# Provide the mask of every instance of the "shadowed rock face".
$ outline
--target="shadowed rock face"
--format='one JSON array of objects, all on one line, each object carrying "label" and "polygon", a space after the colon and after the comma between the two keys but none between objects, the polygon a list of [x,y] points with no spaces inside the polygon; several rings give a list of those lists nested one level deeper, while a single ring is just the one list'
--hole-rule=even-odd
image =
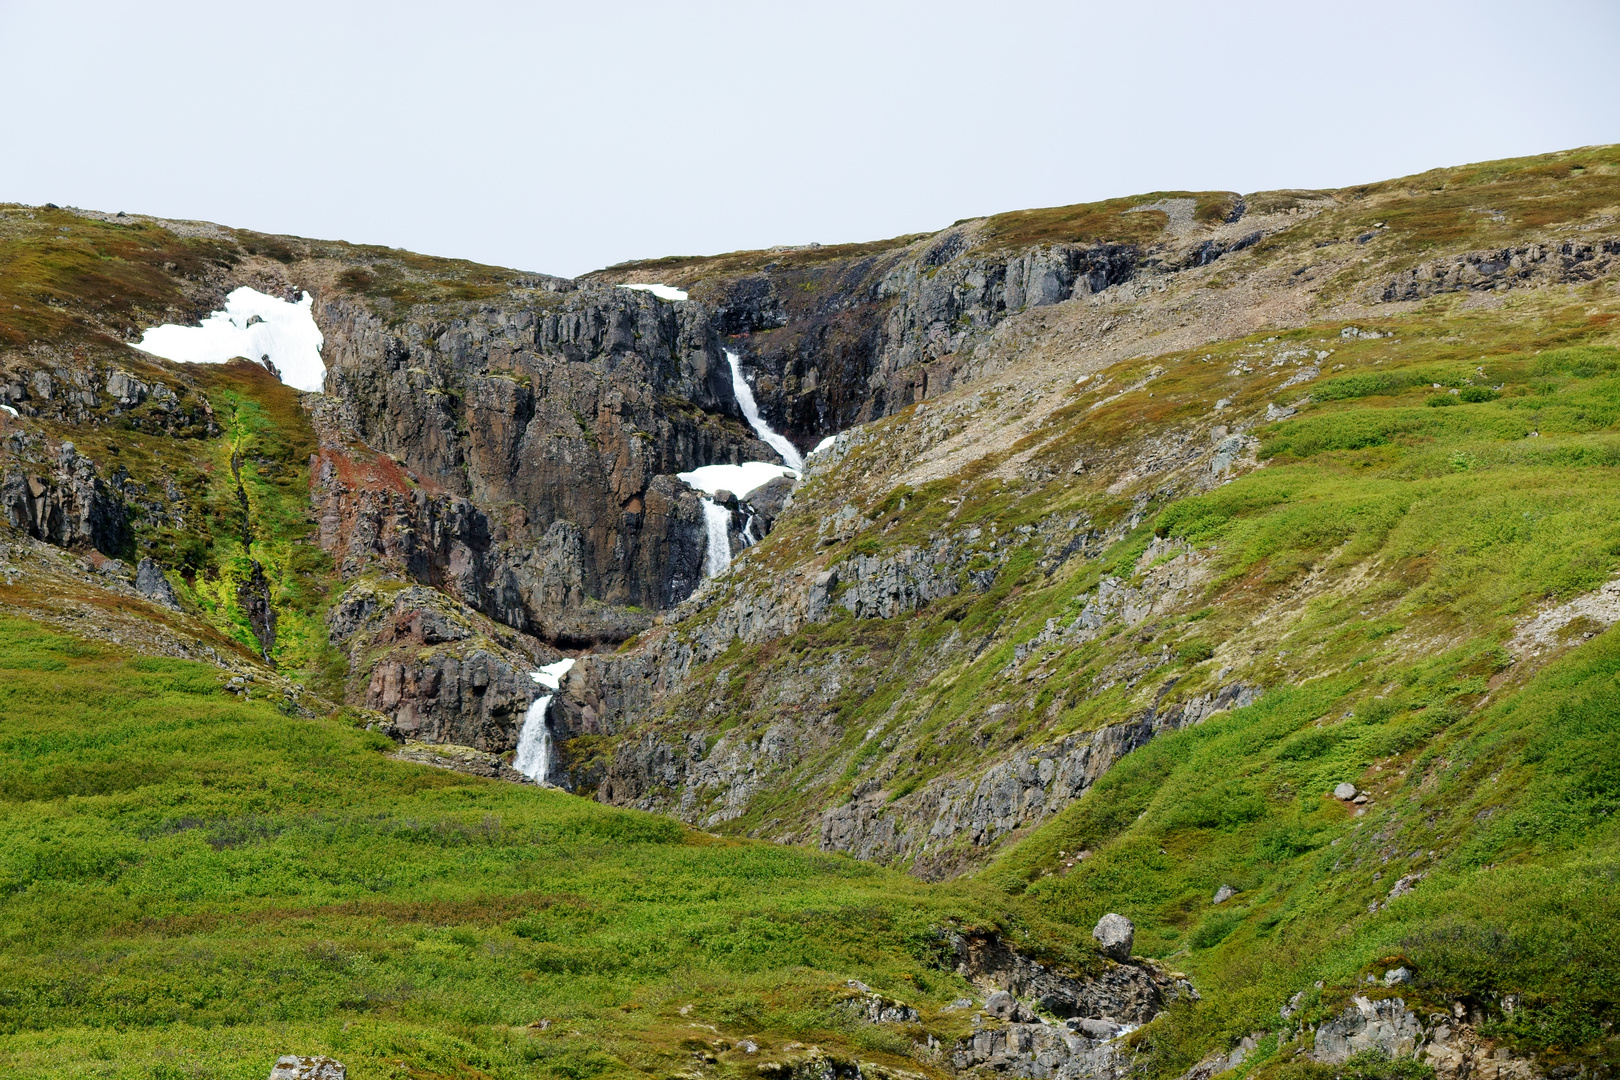
[{"label": "shadowed rock face", "polygon": [[324,546],[338,555],[346,576],[376,561],[416,581],[437,585],[498,621],[565,646],[620,640],[644,626],[646,619],[622,609],[665,610],[685,598],[700,581],[704,535],[698,498],[672,475],[704,464],[776,459],[743,425],[706,311],[610,288],[516,296],[457,317],[387,325],[350,299],[336,297],[320,306],[334,403],[324,409],[321,453],[311,475]]},{"label": "shadowed rock face", "polygon": [[91,547],[110,557],[122,554],[130,539],[128,511],[121,496],[102,481],[94,462],[78,453],[72,443],[64,442],[58,449],[53,469],[36,471],[8,467],[0,479],[0,502],[8,524],[34,538],[63,547]]}]

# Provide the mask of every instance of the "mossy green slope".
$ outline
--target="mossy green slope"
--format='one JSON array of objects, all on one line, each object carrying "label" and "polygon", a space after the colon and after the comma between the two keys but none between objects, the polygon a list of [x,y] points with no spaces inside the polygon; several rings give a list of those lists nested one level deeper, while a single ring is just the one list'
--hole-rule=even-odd
[{"label": "mossy green slope", "polygon": [[[920,1007],[930,1028],[946,1037],[963,1021],[935,1017],[965,985],[935,966],[933,928],[951,921],[1001,928],[1085,963],[1092,954],[1073,936],[1022,916],[1027,905],[973,884],[933,888],[858,861],[761,843],[722,840],[659,817],[607,808],[568,796],[388,760],[389,741],[336,721],[289,718],[268,701],[232,699],[211,667],[182,661],[136,659],[13,619],[0,623],[0,914],[0,1076],[262,1076],[280,1052],[333,1052],[356,1077],[665,1075],[725,1043],[752,1036],[766,1053],[801,1038],[868,1060],[897,1061],[923,1033],[851,1025],[836,1008],[846,979],[857,978]],[[760,1058],[734,1053],[720,1069],[746,1075]]]},{"label": "mossy green slope", "polygon": [[[1205,995],[1134,1036],[1149,1074],[1169,1077],[1248,1032],[1278,1030],[1277,1008],[1302,989],[1314,1021],[1401,957],[1419,976],[1409,999],[1441,1009],[1460,999],[1484,1009],[1489,1030],[1556,1065],[1615,1066],[1620,944],[1612,928],[1620,859],[1615,630],[1577,619],[1547,653],[1508,644],[1528,615],[1596,589],[1620,570],[1620,359],[1614,287],[1601,283],[1523,296],[1486,310],[1449,296],[1375,323],[1319,325],[1128,362],[1084,383],[1041,432],[947,481],[886,491],[880,486],[918,426],[912,410],[873,426],[875,435],[800,489],[804,516],[790,516],[738,566],[731,588],[745,593],[800,565],[833,565],[849,553],[892,554],[935,535],[976,525],[996,583],[894,620],[834,619],[765,645],[736,645],[702,672],[665,723],[701,728],[705,702],[723,702],[749,731],[791,718],[769,704],[771,688],[837,653],[857,658],[834,706],[846,738],[797,766],[726,829],[770,831],[875,783],[895,801],[972,761],[1020,752],[1237,679],[1267,688],[1261,703],[1158,738],[1127,757],[1060,817],[1027,835],[1016,829],[981,879],[1081,930],[1112,909],[1136,919],[1138,949],[1189,971]],[[1138,585],[1154,538],[1205,561],[1200,587],[1173,609],[1074,648],[1034,642],[1050,619],[1067,625],[1107,575]],[[1258,438],[1258,465],[1209,488],[1207,454],[1188,467],[1121,483],[1149,440],[1180,436],[1213,446],[1215,423],[1241,423]],[[1098,555],[1044,568],[1041,546],[1015,529],[1066,516],[1117,527],[1133,513],[1140,524]],[[817,522],[848,498],[873,524],[840,544],[818,546]],[[1311,356],[1322,377],[1285,390],[1299,363],[1270,364],[1281,353]],[[1010,479],[998,466],[1016,453],[1058,480]],[[1362,815],[1328,793],[1348,780],[1372,798]],[[1273,1041],[1244,1071],[1288,1060]],[[1267,402],[1292,403],[1298,414],[1265,422]],[[1220,907],[1211,895],[1225,883],[1241,891]],[[1109,672],[1147,671],[1133,682]]]}]

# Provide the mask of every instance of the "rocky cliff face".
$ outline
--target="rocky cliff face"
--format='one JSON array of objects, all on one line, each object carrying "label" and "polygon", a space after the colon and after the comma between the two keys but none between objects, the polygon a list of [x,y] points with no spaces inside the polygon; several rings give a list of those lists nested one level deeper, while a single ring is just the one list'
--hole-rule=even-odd
[{"label": "rocky cliff face", "polygon": [[128,510],[120,494],[103,481],[93,461],[78,454],[72,442],[64,442],[58,447],[53,468],[36,472],[20,466],[8,467],[0,481],[0,505],[4,506],[7,522],[14,528],[34,538],[63,547],[89,547],[111,557],[125,554],[130,542]]},{"label": "rocky cliff face", "polygon": [[[1100,293],[1144,273],[1162,273],[1208,262],[1257,241],[1265,229],[1248,233],[1245,240],[1199,238],[1195,252],[1121,243],[1006,243],[981,221],[919,239],[832,249],[794,249],[739,272],[724,264],[670,267],[663,276],[691,287],[694,302],[713,309],[712,325],[759,375],[755,391],[769,422],[803,444],[941,395],[974,373],[975,350],[1007,316]],[[633,265],[592,275],[599,280],[642,279],[663,267]]]},{"label": "rocky cliff face", "polygon": [[[347,564],[364,563],[366,550],[384,554],[420,580],[452,586],[462,599],[490,616],[549,640],[576,645],[621,638],[641,623],[627,608],[662,610],[682,600],[698,582],[703,534],[697,499],[672,474],[704,464],[775,458],[743,425],[706,311],[622,289],[589,288],[560,292],[538,290],[451,316],[424,317],[392,327],[352,301],[337,297],[320,305],[337,429],[399,461],[407,471],[390,492],[368,483],[341,483],[334,436],[316,478],[329,519],[354,523],[340,540]],[[384,552],[394,542],[372,539],[389,532],[410,534],[415,550]],[[412,525],[379,528],[384,519]]]},{"label": "rocky cliff face", "polygon": [[528,705],[544,691],[530,677],[530,672],[557,657],[532,639],[472,613],[434,589],[418,586],[377,587],[361,580],[346,590],[327,618],[332,641],[349,653],[349,698],[392,718],[391,733],[407,741],[454,744],[497,754],[515,748]]}]

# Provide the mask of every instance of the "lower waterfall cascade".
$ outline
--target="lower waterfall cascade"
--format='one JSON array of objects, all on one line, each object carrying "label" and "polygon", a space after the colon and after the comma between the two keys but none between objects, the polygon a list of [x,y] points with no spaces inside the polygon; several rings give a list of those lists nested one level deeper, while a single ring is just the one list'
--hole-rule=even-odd
[{"label": "lower waterfall cascade", "polygon": [[[527,709],[513,761],[513,768],[531,780],[541,784],[548,784],[553,761],[553,741],[547,720],[554,693],[537,697]],[[565,658],[550,665],[546,665],[530,673],[532,680],[553,692],[557,690],[561,679],[575,663],[574,658]]]}]

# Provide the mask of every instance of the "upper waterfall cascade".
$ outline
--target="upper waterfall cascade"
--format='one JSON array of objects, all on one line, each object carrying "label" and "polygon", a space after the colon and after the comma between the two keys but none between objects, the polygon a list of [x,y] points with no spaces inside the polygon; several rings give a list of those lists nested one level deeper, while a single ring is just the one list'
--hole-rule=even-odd
[{"label": "upper waterfall cascade", "polygon": [[787,465],[797,471],[802,471],[804,464],[802,455],[787,437],[774,431],[762,417],[752,390],[742,374],[739,358],[736,353],[726,349],[725,354],[730,368],[734,393],[746,419],[760,438],[780,454]]},{"label": "upper waterfall cascade", "polygon": [[[742,499],[773,479],[786,475],[796,480],[802,473],[805,461],[790,440],[773,430],[760,414],[756,399],[742,374],[738,355],[728,350],[724,352],[731,370],[733,390],[745,417],[760,439],[778,451],[788,467],[768,462],[750,461],[735,465],[724,464],[706,465],[677,475],[679,479],[705,496],[703,509],[707,534],[705,576],[713,578],[726,570],[731,560],[730,528],[732,523],[732,512],[712,499],[722,489]],[[745,525],[745,545],[755,539]]]}]

